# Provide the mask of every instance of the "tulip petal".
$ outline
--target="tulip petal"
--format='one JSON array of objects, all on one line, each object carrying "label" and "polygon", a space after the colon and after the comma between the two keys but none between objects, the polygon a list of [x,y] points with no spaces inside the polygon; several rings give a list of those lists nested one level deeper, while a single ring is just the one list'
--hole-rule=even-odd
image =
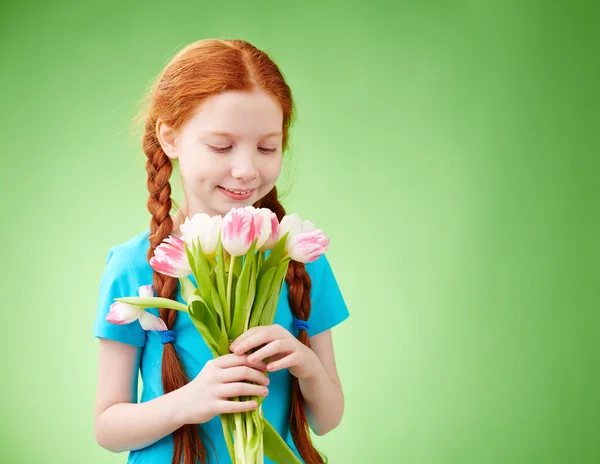
[{"label": "tulip petal", "polygon": [[153,297],[154,295],[154,289],[153,285],[143,285],[145,286],[140,286],[138,290],[138,293],[140,297]]},{"label": "tulip petal", "polygon": [[318,229],[308,232],[301,233],[292,238],[291,242],[289,244],[289,254],[292,260],[306,263],[314,261],[322,255],[329,247],[329,238],[323,234],[321,230]]},{"label": "tulip petal", "polygon": [[124,303],[119,302],[115,302],[110,306],[110,310],[106,316],[106,320],[111,323],[116,324],[127,324],[132,322],[136,320],[139,316],[141,309],[135,306]]},{"label": "tulip petal", "polygon": [[168,275],[172,277],[183,277],[187,276],[192,272],[185,251],[184,241],[176,236],[169,236],[154,250],[154,255],[150,260],[150,266],[156,271],[162,274]]},{"label": "tulip petal", "polygon": [[258,208],[255,214],[255,220],[259,219],[256,224],[258,238],[257,243],[257,248],[261,251],[265,251],[273,248],[277,242],[278,236],[279,221],[278,220],[276,214],[267,208]]},{"label": "tulip petal", "polygon": [[199,239],[202,250],[207,259],[212,259],[216,254],[219,241],[219,235],[221,231],[223,218],[219,215],[213,216],[212,217],[205,213],[199,213],[190,218],[186,218],[185,222],[180,227],[184,239],[190,249],[197,238]]},{"label": "tulip petal", "polygon": [[222,232],[222,241],[224,249],[228,251],[233,256],[241,256],[247,253],[251,245],[256,238],[256,232],[253,214],[250,210],[243,208],[233,208],[223,217]]},{"label": "tulip petal", "polygon": [[160,331],[167,330],[167,327],[164,321],[160,318],[155,316],[147,311],[142,310],[139,316],[140,324],[144,330],[156,330]]}]

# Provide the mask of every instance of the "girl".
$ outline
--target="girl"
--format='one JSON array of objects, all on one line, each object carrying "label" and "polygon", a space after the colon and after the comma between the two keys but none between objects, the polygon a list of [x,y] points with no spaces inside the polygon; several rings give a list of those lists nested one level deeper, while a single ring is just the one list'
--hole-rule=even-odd
[{"label": "girl", "polygon": [[[273,325],[250,329],[231,343],[232,354],[215,359],[187,314],[165,309],[148,310],[163,319],[174,337],[165,337],[158,331],[144,331],[139,320],[125,325],[110,324],[105,318],[116,297],[137,296],[139,287],[152,284],[156,296],[182,301],[178,280],[155,272],[148,263],[156,247],[171,234],[178,235],[181,222],[197,213],[223,216],[233,207],[252,206],[270,208],[281,220],[286,213],[277,198],[276,184],[287,144],[293,106],[291,92],[278,68],[266,54],[244,41],[211,39],[195,42],[179,52],[162,72],[150,94],[143,141],[148,176],[150,229],[110,249],[100,287],[94,335],[100,339],[98,381],[95,414],[95,437],[101,446],[113,452],[130,451],[127,463],[178,464],[229,462],[219,414],[254,410],[257,402],[232,402],[227,399],[243,395],[264,395],[263,413],[303,462],[310,464],[325,462],[310,441],[309,428],[321,436],[340,424],[344,403],[329,330],[350,315],[325,255],[310,263],[290,262]],[[172,206],[170,180],[174,162],[179,164],[185,198],[175,217],[170,216]],[[137,401],[138,369],[143,383],[141,402]],[[254,348],[259,349],[249,357],[243,354]]]}]

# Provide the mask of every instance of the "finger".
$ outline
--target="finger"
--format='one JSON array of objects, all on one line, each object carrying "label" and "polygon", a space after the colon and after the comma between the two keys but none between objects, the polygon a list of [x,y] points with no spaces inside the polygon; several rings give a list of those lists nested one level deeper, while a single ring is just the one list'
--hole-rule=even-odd
[{"label": "finger", "polygon": [[277,339],[268,344],[254,353],[248,356],[248,361],[251,362],[261,361],[269,356],[273,356],[278,353],[288,353],[294,350],[292,345],[287,340]]},{"label": "finger", "polygon": [[267,363],[262,360],[258,360],[256,361],[252,361],[254,362],[247,361],[245,365],[246,365],[264,373],[267,369]]},{"label": "finger", "polygon": [[238,352],[234,349],[236,348],[243,342],[252,336],[264,329],[264,326],[257,326],[259,327],[254,327],[249,329],[237,337],[230,345],[230,350],[233,352]]},{"label": "finger", "polygon": [[235,354],[240,354],[245,353],[254,348],[268,343],[272,341],[276,338],[273,334],[266,330],[261,331],[257,332],[238,344],[235,345],[234,350]]},{"label": "finger", "polygon": [[297,357],[295,353],[293,353],[286,356],[279,360],[272,362],[267,365],[267,369],[270,373],[276,371],[294,366],[297,364]]},{"label": "finger", "polygon": [[221,398],[233,398],[241,396],[257,396],[266,397],[268,393],[268,387],[261,385],[253,385],[253,384],[237,382],[238,383],[231,383],[221,384],[216,390],[216,394]]},{"label": "finger", "polygon": [[218,414],[230,413],[245,412],[254,410],[258,407],[258,403],[255,401],[236,401],[224,400],[220,400],[216,402],[216,410],[220,413]]},{"label": "finger", "polygon": [[214,361],[218,367],[226,369],[227,368],[248,364],[247,355],[245,354],[238,355],[238,354],[233,353],[231,354],[223,355],[216,358]]},{"label": "finger", "polygon": [[219,381],[223,383],[232,382],[236,382],[245,380],[263,385],[267,385],[271,382],[266,375],[262,372],[248,366],[238,366],[223,370],[219,376]]}]

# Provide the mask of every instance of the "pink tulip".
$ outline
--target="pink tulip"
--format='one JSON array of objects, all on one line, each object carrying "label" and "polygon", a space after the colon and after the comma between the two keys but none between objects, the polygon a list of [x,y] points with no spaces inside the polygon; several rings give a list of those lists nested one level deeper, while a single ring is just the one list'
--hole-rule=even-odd
[{"label": "pink tulip", "polygon": [[[279,226],[279,222],[275,213],[266,208],[260,208],[256,210],[255,216],[255,222],[259,231],[259,237],[257,243],[257,249],[263,252],[272,249],[278,241],[279,236],[278,232]],[[260,222],[260,226],[258,226],[258,221],[256,221],[259,217],[263,219]]]},{"label": "pink tulip", "polygon": [[173,277],[187,277],[192,271],[186,255],[184,241],[180,238],[174,235],[166,238],[154,251],[154,255],[150,260],[150,266],[157,272]]},{"label": "pink tulip", "polygon": [[278,229],[278,239],[281,239],[288,232],[288,236],[286,240],[285,250],[287,251],[292,238],[301,233],[308,232],[315,230],[316,228],[314,224],[308,220],[302,221],[300,217],[296,214],[290,214],[292,215],[287,215],[282,219]]},{"label": "pink tulip", "polygon": [[[160,331],[167,330],[167,326],[163,320],[144,310],[136,306],[119,302],[115,302],[110,306],[110,310],[106,316],[106,320],[111,323],[120,325],[127,324],[139,319],[141,325],[144,330],[156,330]],[[140,286],[138,292],[140,297],[150,297],[154,296],[154,290],[152,285]]]},{"label": "pink tulip", "polygon": [[317,229],[312,231],[300,233],[292,237],[291,241],[287,242],[288,252],[289,255],[293,260],[305,263],[314,261],[322,255],[329,247],[329,238],[325,236],[321,230]]},{"label": "pink tulip", "polygon": [[257,231],[255,225],[254,214],[250,209],[242,208],[233,208],[223,217],[222,230],[222,241],[224,249],[232,256],[241,256],[247,253],[251,245],[256,238]]}]

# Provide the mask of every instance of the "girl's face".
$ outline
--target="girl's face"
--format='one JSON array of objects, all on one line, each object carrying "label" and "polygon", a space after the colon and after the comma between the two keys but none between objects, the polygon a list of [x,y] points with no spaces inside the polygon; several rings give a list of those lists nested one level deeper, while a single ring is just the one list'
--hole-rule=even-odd
[{"label": "girl's face", "polygon": [[231,208],[251,205],[266,195],[274,186],[281,171],[282,155],[282,133],[283,113],[280,105],[275,98],[263,91],[256,90],[252,92],[227,91],[205,100],[177,134],[159,119],[157,123],[157,135],[166,155],[173,159],[178,159],[190,217],[197,213],[224,216]]}]

